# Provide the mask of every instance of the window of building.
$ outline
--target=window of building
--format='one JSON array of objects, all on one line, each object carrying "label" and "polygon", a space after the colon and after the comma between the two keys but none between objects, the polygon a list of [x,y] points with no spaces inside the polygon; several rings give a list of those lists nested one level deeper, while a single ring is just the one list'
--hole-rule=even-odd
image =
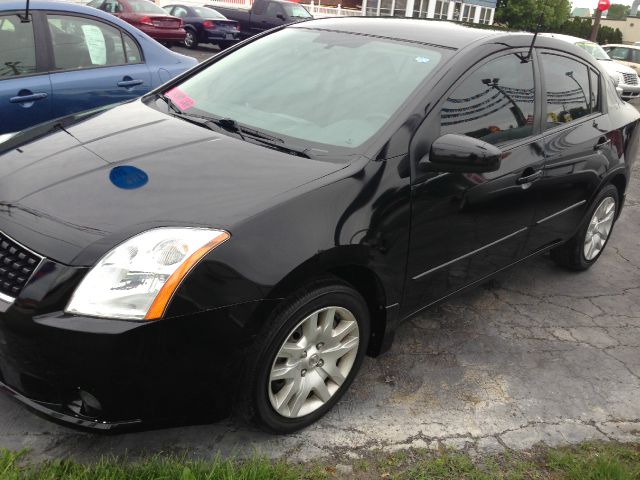
[{"label": "window of building", "polygon": [[449,4],[451,2],[447,1],[437,0],[436,2],[434,14],[434,19],[447,19]]},{"label": "window of building", "polygon": [[460,21],[462,13],[462,2],[455,2],[452,20],[456,21]]},{"label": "window of building", "polygon": [[126,34],[122,34],[117,28],[87,18],[62,15],[48,15],[47,19],[52,40],[55,65],[56,70],[69,70],[107,66],[122,65],[129,63],[137,63],[141,61],[141,55],[137,46]]},{"label": "window of building", "polygon": [[[590,86],[590,74],[587,66],[575,60],[562,56],[551,54],[542,54],[541,58],[543,77],[546,88],[546,128],[551,128],[583,117],[591,113],[593,108],[593,98]],[[594,92],[596,101],[598,93]]]},{"label": "window of building", "polygon": [[36,57],[33,27],[33,22],[23,23],[17,15],[0,16],[0,63],[0,78],[4,78],[32,74],[36,72]]},{"label": "window of building", "polygon": [[480,11],[479,23],[482,24],[488,24],[490,23],[491,15],[491,9],[489,8],[481,8]]},{"label": "window of building", "polygon": [[480,139],[493,144],[500,144],[529,136],[533,133],[535,102],[535,88],[532,62],[524,63],[513,53],[492,60],[479,67],[450,93],[441,110],[441,134],[456,133]]},{"label": "window of building", "polygon": [[470,23],[474,21],[476,10],[476,6],[468,5],[464,5],[462,19],[463,22],[467,22]]}]

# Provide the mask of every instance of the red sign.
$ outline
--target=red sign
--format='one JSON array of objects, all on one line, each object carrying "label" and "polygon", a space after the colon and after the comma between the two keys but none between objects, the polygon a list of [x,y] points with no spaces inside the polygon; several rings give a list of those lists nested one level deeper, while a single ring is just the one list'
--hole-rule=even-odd
[{"label": "red sign", "polygon": [[601,11],[605,11],[609,9],[610,5],[610,0],[599,0],[597,8]]}]

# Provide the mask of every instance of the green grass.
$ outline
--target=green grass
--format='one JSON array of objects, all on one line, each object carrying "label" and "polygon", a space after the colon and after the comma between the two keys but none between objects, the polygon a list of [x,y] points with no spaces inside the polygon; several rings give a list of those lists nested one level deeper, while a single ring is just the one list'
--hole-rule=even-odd
[{"label": "green grass", "polygon": [[[12,452],[0,449],[0,480],[205,480],[315,480],[348,479],[360,480],[379,479],[410,480],[640,480],[640,444],[596,443],[585,443],[579,446],[555,448],[540,447],[526,452],[509,452],[477,458],[447,450],[437,451],[410,449],[390,454],[371,452],[366,458],[350,461],[343,460],[330,463],[315,462],[304,464],[293,464],[282,461],[273,461],[257,456],[249,460],[217,459],[209,461],[191,461],[186,458],[157,456],[138,461],[123,459],[105,459],[87,465],[65,460],[59,460],[36,463],[29,460],[28,452]],[[344,469],[336,469],[336,462],[351,466],[352,473],[341,473]]]}]

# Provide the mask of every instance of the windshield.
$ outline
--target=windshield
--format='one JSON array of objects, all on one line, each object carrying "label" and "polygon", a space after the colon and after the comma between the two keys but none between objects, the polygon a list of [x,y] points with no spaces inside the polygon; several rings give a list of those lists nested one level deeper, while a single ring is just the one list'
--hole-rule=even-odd
[{"label": "windshield", "polygon": [[394,114],[415,90],[433,71],[447,53],[435,47],[340,32],[310,30],[305,28],[288,28],[258,40],[223,58],[177,86],[180,95],[188,100],[180,106],[186,112],[202,116],[231,119],[240,124],[267,131],[279,137],[285,136],[327,146],[354,148],[371,138]]},{"label": "windshield", "polygon": [[284,8],[289,17],[310,18],[312,17],[310,13],[302,6],[297,4],[287,3],[283,3],[281,4]]},{"label": "windshield", "polygon": [[226,17],[225,17],[217,11],[212,8],[204,7],[191,7],[196,13],[199,16],[205,18],[213,18],[226,19]]},{"label": "windshield", "polygon": [[597,60],[609,60],[610,58],[600,45],[595,43],[591,42],[584,41],[586,42],[579,42],[575,44],[577,46],[588,52],[590,54]]},{"label": "windshield", "polygon": [[128,3],[133,11],[137,13],[151,13],[167,15],[167,12],[163,9],[150,1],[146,0],[128,0]]}]

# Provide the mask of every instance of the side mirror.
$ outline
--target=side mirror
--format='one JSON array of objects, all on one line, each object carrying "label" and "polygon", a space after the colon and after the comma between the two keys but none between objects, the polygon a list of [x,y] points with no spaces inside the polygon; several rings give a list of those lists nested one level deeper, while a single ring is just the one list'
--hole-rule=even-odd
[{"label": "side mirror", "polygon": [[424,172],[432,171],[445,172],[478,173],[495,171],[499,169],[502,156],[502,151],[498,148],[481,140],[458,134],[445,134],[434,141],[431,146],[430,153],[426,155],[419,161],[418,168]]},{"label": "side mirror", "polygon": [[281,20],[284,21],[286,21],[286,19],[284,15],[282,14],[277,14],[276,17]]}]

